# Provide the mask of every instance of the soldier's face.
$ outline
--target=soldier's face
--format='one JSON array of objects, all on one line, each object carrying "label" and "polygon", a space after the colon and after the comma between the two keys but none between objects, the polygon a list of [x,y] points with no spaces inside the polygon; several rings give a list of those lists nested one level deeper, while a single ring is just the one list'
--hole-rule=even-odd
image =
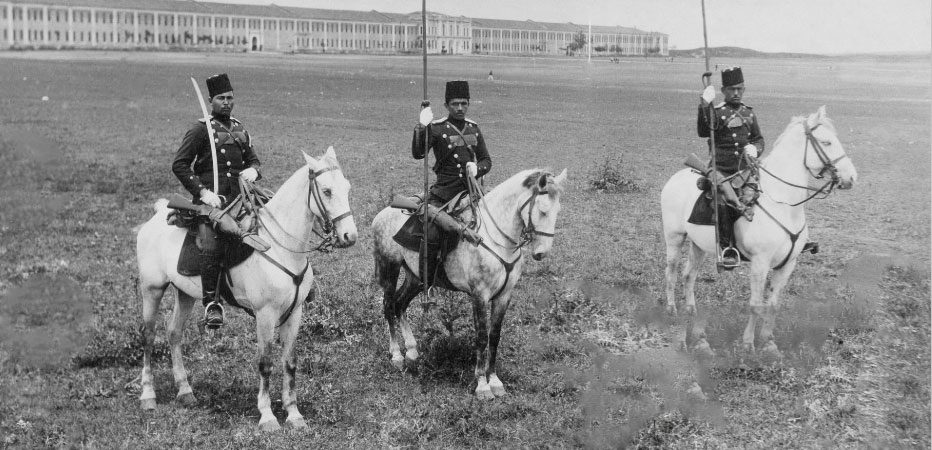
[{"label": "soldier's face", "polygon": [[214,114],[217,114],[229,116],[230,115],[234,105],[233,91],[223,93],[219,94],[211,98],[212,110]]},{"label": "soldier's face", "polygon": [[739,83],[739,84],[731,86],[726,87],[722,87],[721,91],[724,97],[724,101],[729,104],[735,105],[740,104],[745,90],[745,87],[743,83]]},{"label": "soldier's face", "polygon": [[469,100],[461,98],[454,98],[449,100],[450,101],[444,104],[448,111],[450,117],[456,119],[461,120],[465,119],[465,116],[469,106]]}]

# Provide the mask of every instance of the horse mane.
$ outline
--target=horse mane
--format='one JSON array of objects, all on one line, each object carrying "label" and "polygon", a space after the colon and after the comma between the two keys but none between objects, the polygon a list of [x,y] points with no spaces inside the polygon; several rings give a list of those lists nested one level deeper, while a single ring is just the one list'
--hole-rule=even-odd
[{"label": "horse mane", "polygon": [[[806,116],[794,116],[784,130],[775,141],[773,145],[767,148],[767,152],[781,145],[781,143],[793,127],[803,124],[809,118]],[[823,115],[823,117],[819,124],[829,129],[833,134],[837,134],[837,132],[834,123],[831,118]],[[764,155],[761,155],[762,158]]]},{"label": "horse mane", "polygon": [[532,169],[520,172],[511,178],[520,178],[520,176],[524,175],[523,186],[528,189],[533,189],[537,186],[539,186],[539,179],[543,176],[548,177],[545,189],[548,191],[548,196],[553,197],[561,193],[562,193],[563,187],[553,182],[553,174],[549,170],[543,169]]}]

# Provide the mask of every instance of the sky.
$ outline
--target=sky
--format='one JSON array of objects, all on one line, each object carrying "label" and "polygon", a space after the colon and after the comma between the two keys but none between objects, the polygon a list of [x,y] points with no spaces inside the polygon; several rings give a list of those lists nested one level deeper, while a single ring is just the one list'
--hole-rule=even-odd
[{"label": "sky", "polygon": [[[826,54],[896,52],[929,52],[932,48],[932,2],[925,0],[706,0],[709,46],[734,46],[769,52],[793,52]],[[428,10],[456,16],[587,24],[591,18],[593,25],[617,25],[665,33],[670,36],[670,47],[680,49],[691,49],[703,46],[701,0],[427,0]],[[407,13],[421,10],[421,0],[222,0],[223,3],[268,4],[273,3],[284,6]]]}]

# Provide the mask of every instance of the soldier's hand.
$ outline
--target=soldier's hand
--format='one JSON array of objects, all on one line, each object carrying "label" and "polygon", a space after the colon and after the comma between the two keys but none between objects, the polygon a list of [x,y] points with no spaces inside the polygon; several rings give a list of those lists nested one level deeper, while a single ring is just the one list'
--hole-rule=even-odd
[{"label": "soldier's hand", "polygon": [[427,126],[432,122],[433,118],[433,113],[430,107],[428,106],[421,110],[419,117],[419,123],[423,126]]},{"label": "soldier's hand", "polygon": [[708,104],[713,102],[715,98],[715,89],[712,85],[708,85],[704,90],[701,95],[701,97],[704,103]]},{"label": "soldier's hand", "polygon": [[205,204],[214,208],[220,208],[222,205],[221,199],[215,193],[211,191],[206,189],[202,189],[200,198],[201,202]]},{"label": "soldier's hand", "polygon": [[241,171],[239,176],[245,181],[250,182],[254,182],[258,177],[258,171],[254,168],[250,167]]},{"label": "soldier's hand", "polygon": [[472,177],[476,177],[478,172],[477,165],[475,162],[467,162],[465,167],[466,171],[467,174]]},{"label": "soldier's hand", "polygon": [[745,155],[752,158],[757,158],[758,156],[758,149],[752,144],[747,144],[744,148]]}]

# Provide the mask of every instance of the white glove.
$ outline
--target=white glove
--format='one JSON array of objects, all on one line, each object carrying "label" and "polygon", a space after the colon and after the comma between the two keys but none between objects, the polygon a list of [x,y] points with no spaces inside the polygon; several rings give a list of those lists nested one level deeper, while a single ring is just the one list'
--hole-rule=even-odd
[{"label": "white glove", "polygon": [[715,89],[712,85],[708,85],[704,90],[701,95],[702,100],[706,103],[711,103],[714,101],[716,93],[715,94]]},{"label": "white glove", "polygon": [[221,199],[215,193],[211,191],[206,189],[202,189],[200,198],[201,202],[209,206],[216,208],[220,208],[222,205]]},{"label": "white glove", "polygon": [[750,156],[748,157],[757,158],[758,156],[758,149],[752,144],[747,144],[744,148],[745,155]]},{"label": "white glove", "polygon": [[433,120],[433,112],[429,106],[422,109],[419,116],[419,122],[422,126],[426,126],[430,124]]},{"label": "white glove", "polygon": [[250,167],[241,171],[239,176],[245,181],[250,182],[254,182],[258,177],[258,173],[256,169]]},{"label": "white glove", "polygon": [[474,162],[467,162],[465,168],[466,168],[466,172],[468,175],[472,177],[476,177],[478,172],[477,164]]}]

